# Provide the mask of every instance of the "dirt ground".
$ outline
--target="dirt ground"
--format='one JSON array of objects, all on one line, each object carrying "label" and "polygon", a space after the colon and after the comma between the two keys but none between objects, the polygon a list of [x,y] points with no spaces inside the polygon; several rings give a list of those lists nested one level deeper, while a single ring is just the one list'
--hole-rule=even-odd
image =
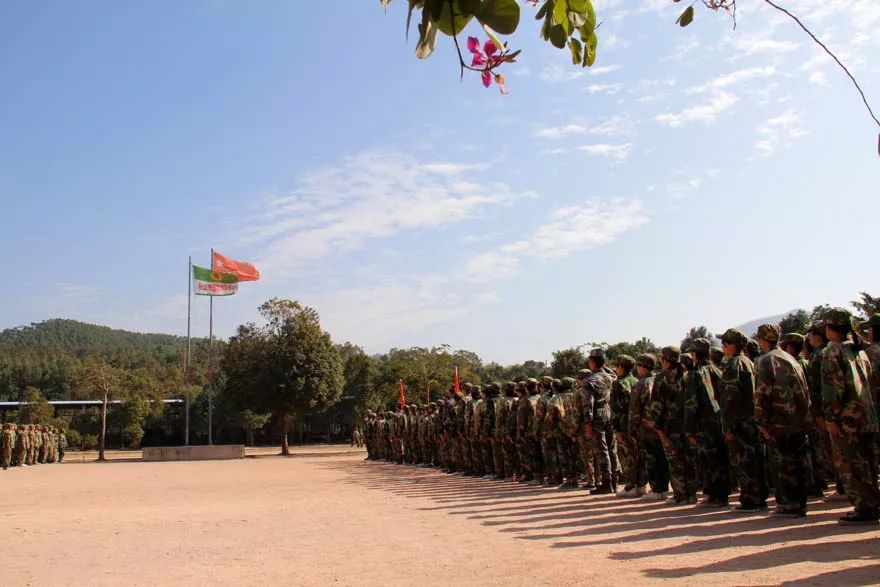
[{"label": "dirt ground", "polygon": [[880,528],[841,527],[835,521],[848,508],[813,502],[806,520],[782,520],[628,500],[447,475],[437,471],[363,461],[363,453],[339,446],[298,448],[296,458],[274,457],[272,448],[248,452],[253,458],[238,461],[138,463],[136,453],[114,454],[115,462],[88,463],[89,455],[71,454],[69,463],[0,471],[0,521],[0,582],[4,585],[391,585],[641,585],[646,583],[736,585],[859,585],[880,583]]}]

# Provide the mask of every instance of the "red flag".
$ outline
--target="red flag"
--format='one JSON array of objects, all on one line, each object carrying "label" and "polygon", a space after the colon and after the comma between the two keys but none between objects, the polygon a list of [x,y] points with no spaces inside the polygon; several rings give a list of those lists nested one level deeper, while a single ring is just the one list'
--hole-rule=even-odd
[{"label": "red flag", "polygon": [[401,408],[405,407],[405,403],[404,384],[401,378],[399,381],[399,404]]},{"label": "red flag", "polygon": [[460,393],[460,384],[458,371],[457,366],[454,369],[454,392],[456,393]]},{"label": "red flag", "polygon": [[215,251],[212,260],[212,270],[224,273],[230,273],[236,275],[239,281],[256,281],[260,279],[260,274],[256,267],[252,264],[247,262],[233,260]]}]

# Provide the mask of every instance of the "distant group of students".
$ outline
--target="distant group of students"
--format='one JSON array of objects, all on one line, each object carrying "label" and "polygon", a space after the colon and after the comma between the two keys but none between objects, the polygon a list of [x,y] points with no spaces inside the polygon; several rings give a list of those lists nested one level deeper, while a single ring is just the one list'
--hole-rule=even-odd
[{"label": "distant group of students", "polygon": [[850,501],[854,509],[839,520],[843,524],[876,524],[880,518],[878,459],[880,455],[880,313],[859,324],[845,308],[832,308],[804,334],[782,333],[776,324],[762,324],[752,340],[735,328],[722,333],[720,349],[707,338],[697,338],[684,349],[664,347],[658,355],[620,356],[607,362],[603,349],[593,349],[577,377],[529,379],[525,381],[464,386],[436,402],[365,415],[363,439],[370,459],[437,467],[448,472],[571,489],[588,488],[592,493],[725,508],[732,493],[739,492],[739,504],[732,510],[742,513],[766,512],[771,487],[776,497],[775,517],[805,517],[809,498]]},{"label": "distant group of students", "polygon": [[67,446],[67,439],[63,430],[48,425],[4,423],[0,429],[0,464],[4,470],[18,466],[24,467],[39,464],[58,463],[62,462]]}]

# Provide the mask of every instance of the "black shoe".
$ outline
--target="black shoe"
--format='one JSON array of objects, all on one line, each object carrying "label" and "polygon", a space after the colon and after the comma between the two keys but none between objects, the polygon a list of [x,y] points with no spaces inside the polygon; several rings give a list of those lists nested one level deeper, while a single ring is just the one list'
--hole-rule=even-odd
[{"label": "black shoe", "polygon": [[801,518],[806,516],[806,510],[798,508],[789,509],[783,508],[777,508],[772,515],[779,518]]},{"label": "black shoe", "polygon": [[874,525],[878,524],[878,515],[867,513],[853,512],[839,519],[839,523],[843,525]]},{"label": "black shoe", "polygon": [[612,494],[616,492],[614,492],[610,483],[603,483],[602,485],[590,491],[590,495],[603,495]]},{"label": "black shoe", "polygon": [[745,514],[752,513],[757,513],[763,511],[767,509],[767,505],[763,503],[763,507],[758,504],[752,504],[746,505],[740,504],[742,505],[735,506],[731,511],[735,513],[741,513]]}]

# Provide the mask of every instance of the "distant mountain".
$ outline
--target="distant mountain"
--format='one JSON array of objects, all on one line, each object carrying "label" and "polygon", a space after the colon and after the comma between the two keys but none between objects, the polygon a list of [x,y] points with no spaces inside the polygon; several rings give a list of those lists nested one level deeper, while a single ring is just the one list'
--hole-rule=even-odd
[{"label": "distant mountain", "polygon": [[[793,310],[776,315],[761,318],[750,321],[737,327],[741,331],[751,338],[756,332],[759,325],[766,323],[778,324],[784,317],[793,312],[795,312],[799,309],[793,309]],[[720,331],[719,334],[724,331]]]},{"label": "distant mountain", "polygon": [[185,342],[185,337],[163,334],[150,334],[127,331],[66,319],[54,319],[46,321],[4,330],[0,334],[0,347],[50,348],[70,352],[74,352],[86,350],[99,352],[114,351],[125,349],[151,350],[163,347],[182,347]]}]

